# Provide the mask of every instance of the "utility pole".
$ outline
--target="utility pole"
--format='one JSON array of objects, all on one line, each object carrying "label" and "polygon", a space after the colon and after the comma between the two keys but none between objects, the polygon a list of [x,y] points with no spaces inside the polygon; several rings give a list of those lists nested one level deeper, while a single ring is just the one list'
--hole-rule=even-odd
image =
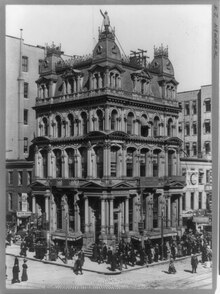
[{"label": "utility pole", "polygon": [[65,234],[66,232],[65,237],[65,262],[67,265],[68,259],[68,249],[67,244],[68,230],[68,222],[67,224],[68,216],[66,212],[65,223],[66,221],[66,230]]}]

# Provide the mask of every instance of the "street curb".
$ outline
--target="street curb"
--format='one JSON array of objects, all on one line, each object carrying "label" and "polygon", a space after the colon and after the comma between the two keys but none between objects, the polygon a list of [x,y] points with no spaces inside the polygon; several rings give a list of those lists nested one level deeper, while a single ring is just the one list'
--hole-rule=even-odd
[{"label": "street curb", "polygon": [[[154,262],[156,263],[149,264],[135,268],[125,269],[121,271],[111,272],[106,272],[94,270],[92,270],[84,268],[82,269],[85,271],[101,274],[106,275],[117,275],[133,271],[151,267],[155,266],[169,263],[169,260],[163,260],[165,261]],[[41,262],[47,264],[55,265],[64,267],[72,269],[74,267],[67,264],[61,264],[45,260],[41,260],[29,257],[25,257],[25,259]],[[178,261],[191,258],[191,256],[184,256],[176,259],[175,261]],[[10,253],[6,253],[6,255],[14,256],[15,257],[24,258],[24,257],[19,255]],[[196,256],[200,256],[202,254],[196,254]]]}]

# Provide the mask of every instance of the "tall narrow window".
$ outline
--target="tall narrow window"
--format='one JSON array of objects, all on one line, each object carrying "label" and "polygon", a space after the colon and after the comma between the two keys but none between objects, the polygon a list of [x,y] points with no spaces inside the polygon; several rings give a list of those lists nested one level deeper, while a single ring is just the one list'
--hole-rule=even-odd
[{"label": "tall narrow window", "polygon": [[128,134],[132,134],[133,132],[133,118],[135,116],[131,113],[129,113],[127,119],[127,132]]},{"label": "tall narrow window", "polygon": [[146,165],[147,151],[149,150],[145,149],[142,149],[140,155],[141,155],[140,158],[140,175],[141,177],[145,177],[146,175]]},{"label": "tall narrow window", "polygon": [[43,134],[41,135],[46,136],[48,136],[48,123],[47,118],[44,117],[42,121],[43,125],[42,128],[43,126],[43,133],[42,131]]},{"label": "tall narrow window", "polygon": [[127,151],[127,177],[132,177],[133,175],[133,165],[134,149],[132,148],[128,148]]},{"label": "tall narrow window", "polygon": [[81,168],[82,178],[86,178],[87,176],[87,152],[86,148],[82,148],[80,149],[81,161]]},{"label": "tall narrow window", "polygon": [[117,117],[117,111],[115,110],[113,110],[111,114],[111,129],[112,131],[116,130],[117,126],[116,127],[117,119],[116,121]]},{"label": "tall narrow window", "polygon": [[22,56],[22,71],[24,72],[28,72],[28,57],[26,56]]},{"label": "tall narrow window", "polygon": [[173,174],[173,155],[174,155],[173,151],[168,151],[168,176],[172,176]]},{"label": "tall narrow window", "polygon": [[169,119],[167,125],[167,135],[168,137],[172,137],[173,136],[172,131],[172,126],[173,122],[172,119]]},{"label": "tall narrow window", "polygon": [[68,161],[68,174],[70,178],[73,177],[75,177],[75,172],[74,157],[74,150],[72,149],[67,149]]},{"label": "tall narrow window", "polygon": [[61,131],[62,127],[61,126],[61,120],[60,116],[56,116],[56,120],[57,130],[57,137],[61,137]]},{"label": "tall narrow window", "polygon": [[199,192],[198,199],[198,208],[201,209],[202,209],[202,192]]},{"label": "tall narrow window", "polygon": [[146,115],[143,115],[141,118],[141,136],[146,137],[149,135],[149,128],[147,124],[147,119]]},{"label": "tall narrow window", "polygon": [[61,154],[61,150],[57,149],[55,150],[54,151],[56,163],[56,176],[57,178],[62,177],[62,161]]},{"label": "tall narrow window", "polygon": [[188,101],[185,105],[185,115],[189,115],[190,114],[190,110],[189,103]]},{"label": "tall narrow window", "polygon": [[47,152],[46,150],[42,150],[41,152],[42,158],[42,176],[43,178],[47,178],[48,172],[47,173],[48,169],[48,163],[47,156]]},{"label": "tall narrow window", "polygon": [[27,153],[28,151],[28,138],[26,137],[24,137],[24,153]]},{"label": "tall narrow window", "polygon": [[24,98],[28,98],[29,96],[28,89],[29,91],[29,84],[26,82],[24,82]]},{"label": "tall narrow window", "polygon": [[74,136],[74,122],[73,115],[71,114],[68,115],[69,125],[69,136]]},{"label": "tall narrow window", "polygon": [[116,177],[117,175],[117,148],[113,147],[111,149],[111,175],[112,177]]},{"label": "tall narrow window", "polygon": [[195,122],[194,121],[192,126],[193,134],[194,135],[198,134],[197,133],[197,123]]},{"label": "tall narrow window", "polygon": [[205,153],[206,155],[210,153],[211,151],[210,141],[206,141],[204,144],[205,149]]},{"label": "tall narrow window", "polygon": [[96,162],[97,172],[97,176],[98,178],[102,178],[103,176],[103,149],[100,147],[99,147],[95,149],[96,157]]},{"label": "tall narrow window", "polygon": [[18,211],[22,211],[22,197],[21,193],[18,193]]},{"label": "tall narrow window", "polygon": [[186,195],[187,194],[183,193],[182,198],[182,210],[185,210],[186,208]]},{"label": "tall narrow window", "polygon": [[153,175],[154,177],[158,177],[159,173],[159,157],[160,151],[158,150],[154,150],[153,155]]},{"label": "tall narrow window", "polygon": [[24,109],[24,125],[27,125],[28,123],[28,110],[26,109]]},{"label": "tall narrow window", "polygon": [[193,101],[192,106],[192,110],[193,114],[196,114],[197,112],[197,106],[196,101]]},{"label": "tall narrow window", "polygon": [[88,134],[87,133],[87,116],[85,112],[84,111],[81,115],[82,121],[82,135]]},{"label": "tall narrow window", "polygon": [[193,142],[192,148],[193,150],[193,156],[197,156],[197,146],[196,142]]},{"label": "tall narrow window", "polygon": [[211,99],[209,98],[204,101],[205,107],[205,112],[210,112],[211,110]]},{"label": "tall narrow window", "polygon": [[159,132],[159,118],[157,117],[154,118],[153,129],[153,133],[154,137],[156,137],[160,135]]},{"label": "tall narrow window", "polygon": [[205,120],[204,125],[204,134],[209,134],[211,131],[211,125],[210,120]]},{"label": "tall narrow window", "polygon": [[193,211],[194,207],[194,192],[191,192],[190,202],[191,204],[191,208]]},{"label": "tall narrow window", "polygon": [[100,110],[97,111],[98,123],[98,130],[101,130],[102,132],[103,128],[103,120],[104,122],[103,117],[103,112]]},{"label": "tall narrow window", "polygon": [[190,156],[190,144],[187,142],[185,145],[185,152],[188,157]]},{"label": "tall narrow window", "polygon": [[185,135],[188,136],[190,135],[190,126],[189,122],[186,122],[185,127]]}]

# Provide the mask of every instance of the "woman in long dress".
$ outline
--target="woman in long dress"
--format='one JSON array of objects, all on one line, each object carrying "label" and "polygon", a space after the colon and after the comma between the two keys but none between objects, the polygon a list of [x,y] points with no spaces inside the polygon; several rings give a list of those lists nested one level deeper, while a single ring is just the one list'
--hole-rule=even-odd
[{"label": "woman in long dress", "polygon": [[21,281],[27,281],[28,279],[27,273],[27,269],[28,267],[26,263],[27,261],[28,260],[24,259],[24,262],[22,266],[23,270],[22,269],[22,274]]},{"label": "woman in long dress", "polygon": [[13,269],[12,270],[13,276],[12,280],[12,284],[15,283],[20,283],[19,276],[20,269],[19,268],[19,262],[17,257],[16,256],[14,263]]}]

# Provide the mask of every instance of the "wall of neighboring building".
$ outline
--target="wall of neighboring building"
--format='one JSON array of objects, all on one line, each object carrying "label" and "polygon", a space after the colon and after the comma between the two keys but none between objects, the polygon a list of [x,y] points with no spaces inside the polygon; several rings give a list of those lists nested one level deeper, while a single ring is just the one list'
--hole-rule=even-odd
[{"label": "wall of neighboring building", "polygon": [[[6,107],[6,159],[14,159],[28,157],[28,152],[24,153],[24,149],[19,151],[18,144],[18,140],[22,140],[24,148],[24,137],[28,137],[28,149],[33,138],[36,127],[35,111],[31,108],[35,105],[35,99],[37,95],[37,87],[35,82],[38,77],[39,60],[44,58],[44,48],[25,44],[22,44],[22,56],[28,57],[28,72],[22,72],[23,80],[20,81],[21,85],[21,100],[20,107],[26,109],[28,112],[28,123],[24,125],[21,131],[21,137],[18,138],[19,131],[18,130],[18,123],[19,119],[18,115],[19,109],[18,84],[20,57],[20,39],[6,35]],[[27,98],[24,98],[24,83],[28,83],[28,93]],[[24,110],[21,109],[22,114]]]}]

